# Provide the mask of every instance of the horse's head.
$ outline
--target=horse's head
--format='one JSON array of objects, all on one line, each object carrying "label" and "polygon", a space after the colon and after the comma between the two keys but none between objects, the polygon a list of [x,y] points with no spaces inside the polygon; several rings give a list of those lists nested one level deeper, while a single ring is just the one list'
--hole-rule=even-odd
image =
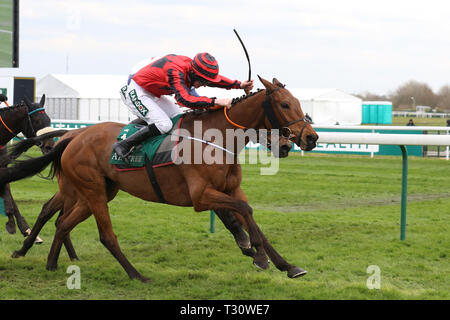
[{"label": "horse's head", "polygon": [[[28,115],[29,121],[25,123],[24,128],[22,132],[28,138],[38,136],[53,130],[54,129],[50,127],[51,121],[50,117],[46,113],[44,108],[45,100],[45,93],[41,99],[39,103],[34,103],[28,100],[25,96],[24,102],[28,109]],[[41,142],[39,146],[44,154],[48,153],[53,147],[54,143],[53,137],[49,139]]]},{"label": "horse's head", "polygon": [[299,146],[302,150],[310,151],[316,147],[316,143],[318,139],[318,135],[306,119],[301,107],[299,100],[292,95],[284,86],[281,82],[274,78],[272,83],[258,76],[260,80],[266,88],[266,99],[263,104],[265,114],[271,125],[272,129],[279,129],[281,137],[279,146],[280,150],[280,157],[282,156],[282,147],[287,157],[286,149],[288,153],[290,149],[285,142],[293,142]]}]

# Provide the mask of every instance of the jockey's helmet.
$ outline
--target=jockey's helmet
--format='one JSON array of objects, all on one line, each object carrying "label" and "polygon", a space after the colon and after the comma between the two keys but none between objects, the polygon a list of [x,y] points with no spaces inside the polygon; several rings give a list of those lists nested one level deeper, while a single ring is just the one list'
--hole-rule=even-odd
[{"label": "jockey's helmet", "polygon": [[220,82],[219,71],[219,67],[217,62],[215,58],[210,54],[205,52],[206,53],[201,53],[197,54],[191,62],[192,69],[196,75],[211,82],[215,83]]}]

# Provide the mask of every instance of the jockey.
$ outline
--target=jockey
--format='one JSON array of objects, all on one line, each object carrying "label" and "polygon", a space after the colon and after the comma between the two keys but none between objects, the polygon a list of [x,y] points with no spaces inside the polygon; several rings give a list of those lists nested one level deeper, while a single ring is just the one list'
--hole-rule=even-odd
[{"label": "jockey", "polygon": [[[214,57],[207,53],[199,53],[192,59],[186,56],[170,54],[158,59],[154,59],[142,65],[135,67],[128,79],[128,84],[121,88],[121,97],[124,103],[134,115],[146,121],[148,125],[125,139],[114,144],[112,149],[127,163],[127,157],[132,148],[148,138],[169,132],[172,127],[172,118],[182,113],[179,105],[193,109],[204,109],[217,105],[227,107],[231,107],[231,99],[220,99],[198,96],[194,89],[203,86],[218,87],[228,89],[243,89],[249,91],[253,89],[253,80],[241,82],[237,80],[231,80],[219,74],[219,66]],[[173,94],[178,105],[170,99],[164,96]]]}]

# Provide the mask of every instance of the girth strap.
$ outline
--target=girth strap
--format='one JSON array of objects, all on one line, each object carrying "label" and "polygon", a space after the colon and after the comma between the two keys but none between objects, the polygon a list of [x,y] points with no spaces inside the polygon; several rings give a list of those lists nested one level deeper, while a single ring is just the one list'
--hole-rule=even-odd
[{"label": "girth strap", "polygon": [[161,203],[168,203],[165,199],[161,189],[157,181],[152,164],[146,155],[145,158],[146,169],[149,179],[158,198]]}]

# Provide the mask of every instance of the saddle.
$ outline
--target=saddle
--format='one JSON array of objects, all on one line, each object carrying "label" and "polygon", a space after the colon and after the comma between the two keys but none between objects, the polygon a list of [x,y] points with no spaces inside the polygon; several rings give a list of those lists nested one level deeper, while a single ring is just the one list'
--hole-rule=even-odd
[{"label": "saddle", "polygon": [[[112,151],[110,163],[113,164],[118,171],[129,170],[134,170],[142,168],[146,165],[146,157],[153,167],[159,167],[174,164],[174,159],[172,159],[172,151],[178,144],[178,139],[173,139],[172,134],[175,130],[179,130],[184,115],[179,115],[171,119],[174,127],[168,133],[153,137],[145,141],[141,144],[135,147],[128,157],[129,164],[125,163],[122,158],[117,155],[116,152]],[[117,138],[118,142],[122,140],[136,132],[145,125],[142,120],[134,120],[122,129]]]},{"label": "saddle", "polygon": [[[115,170],[120,171],[141,170],[146,169],[151,183],[161,203],[167,203],[156,179],[154,172],[154,168],[172,165],[176,162],[174,158],[177,153],[172,150],[179,144],[178,132],[176,132],[177,138],[173,139],[172,134],[175,130],[179,131],[184,114],[181,114],[171,119],[173,124],[172,128],[168,133],[153,137],[136,146],[128,157],[129,164],[125,163],[122,158],[117,155],[113,150],[109,162],[114,165]],[[117,138],[119,142],[134,133],[147,124],[141,120],[134,120],[123,128]]]}]

